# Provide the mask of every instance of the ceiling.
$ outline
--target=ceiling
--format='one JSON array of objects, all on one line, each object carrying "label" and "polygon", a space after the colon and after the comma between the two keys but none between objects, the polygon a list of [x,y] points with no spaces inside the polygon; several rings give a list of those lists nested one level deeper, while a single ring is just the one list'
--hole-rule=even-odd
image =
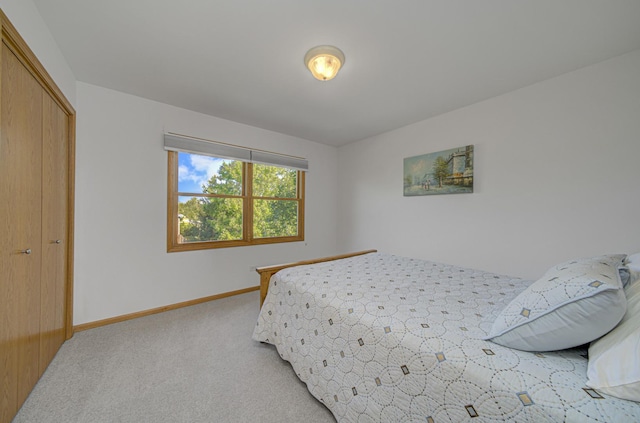
[{"label": "ceiling", "polygon": [[[631,0],[269,0],[33,0],[78,80],[226,119],[330,145],[342,145],[388,131],[541,81],[640,48],[640,1]],[[335,80],[326,82],[316,81],[302,63],[307,49],[322,44],[333,44],[344,51],[347,61]]]}]

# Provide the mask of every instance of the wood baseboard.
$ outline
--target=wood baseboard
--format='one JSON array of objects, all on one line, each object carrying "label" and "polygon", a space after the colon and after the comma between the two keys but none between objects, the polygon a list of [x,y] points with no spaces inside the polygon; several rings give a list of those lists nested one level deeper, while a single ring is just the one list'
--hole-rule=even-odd
[{"label": "wood baseboard", "polygon": [[128,314],[97,321],[80,324],[73,327],[74,332],[78,331],[82,331],[129,320],[150,315],[164,312],[207,302],[232,296],[259,290],[259,286],[252,287],[201,298],[156,308]]}]

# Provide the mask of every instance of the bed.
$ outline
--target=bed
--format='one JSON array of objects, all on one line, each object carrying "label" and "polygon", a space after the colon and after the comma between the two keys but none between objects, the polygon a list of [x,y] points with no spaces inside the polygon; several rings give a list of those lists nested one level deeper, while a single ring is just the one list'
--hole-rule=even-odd
[{"label": "bed", "polygon": [[550,352],[530,352],[507,347],[486,339],[508,307],[533,285],[533,281],[445,264],[391,255],[370,250],[343,256],[261,269],[261,309],[253,335],[254,340],[275,345],[282,359],[287,360],[311,393],[330,410],[338,422],[422,422],[507,421],[530,422],[623,422],[640,421],[640,403],[610,396],[587,386],[587,345]]}]

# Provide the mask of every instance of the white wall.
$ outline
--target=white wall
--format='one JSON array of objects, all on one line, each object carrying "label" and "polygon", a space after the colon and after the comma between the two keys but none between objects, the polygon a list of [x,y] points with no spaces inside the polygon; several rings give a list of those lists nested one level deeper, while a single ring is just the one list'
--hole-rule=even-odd
[{"label": "white wall", "polygon": [[[334,254],[336,250],[336,223],[337,148],[323,145],[197,113],[84,83],[78,83],[76,199],[75,291],[74,323],[79,324],[259,285],[259,277],[250,267],[298,260]],[[166,253],[167,152],[163,151],[163,134],[164,130],[309,158],[310,169],[306,181],[306,242],[173,253]]]},{"label": "white wall", "polygon": [[[529,278],[538,278],[549,266],[566,259],[603,253],[640,251],[640,52],[636,52],[584,68],[486,101],[343,147],[339,148],[339,244],[342,251],[374,248],[391,253],[467,266]],[[475,185],[473,194],[403,197],[403,158],[468,145],[475,144]]]},{"label": "white wall", "polygon": [[64,94],[74,107],[76,102],[75,77],[32,0],[0,0],[0,7],[42,64]]}]

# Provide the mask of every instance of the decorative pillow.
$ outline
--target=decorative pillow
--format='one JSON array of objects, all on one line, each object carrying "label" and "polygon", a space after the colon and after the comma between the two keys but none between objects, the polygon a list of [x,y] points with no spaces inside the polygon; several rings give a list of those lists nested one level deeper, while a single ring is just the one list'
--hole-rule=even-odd
[{"label": "decorative pillow", "polygon": [[626,287],[627,285],[630,281],[631,276],[630,271],[627,267],[620,267],[619,269],[619,273],[621,281],[622,281],[623,287]]},{"label": "decorative pillow", "polygon": [[640,272],[640,253],[636,253],[638,254],[629,255],[625,261],[625,265],[631,270],[633,270],[637,272]]},{"label": "decorative pillow", "polygon": [[639,253],[628,256],[624,263],[629,273],[629,278],[628,282],[625,286],[625,290],[628,290],[632,285],[636,283],[640,283],[640,253]]},{"label": "decorative pillow", "polygon": [[589,350],[589,357],[587,374],[588,380],[587,385],[605,394],[634,401],[640,402],[640,284],[633,284],[627,291],[627,298],[628,304],[627,311],[622,320],[613,330],[601,338],[591,343]]},{"label": "decorative pillow", "polygon": [[521,293],[504,308],[495,320],[489,335],[483,338],[508,347],[528,351],[549,351],[565,349],[588,343],[609,332],[622,318],[626,310],[626,299],[618,270],[626,256],[621,254],[574,260],[560,264],[548,270],[542,278],[536,281]]},{"label": "decorative pillow", "polygon": [[629,280],[626,286],[625,287],[625,291],[631,288],[632,286],[636,284],[640,284],[640,271],[635,271],[631,269],[629,269]]}]

